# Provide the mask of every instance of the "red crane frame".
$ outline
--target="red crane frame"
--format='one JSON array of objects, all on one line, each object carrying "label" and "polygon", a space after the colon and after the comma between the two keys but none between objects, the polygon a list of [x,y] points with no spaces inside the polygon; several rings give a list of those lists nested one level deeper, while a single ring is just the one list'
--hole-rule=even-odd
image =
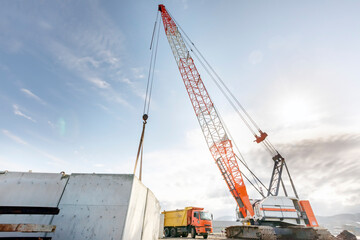
[{"label": "red crane frame", "polygon": [[159,6],[166,35],[177,64],[191,102],[208,146],[211,153],[223,176],[226,183],[229,188],[239,207],[240,212],[245,218],[249,213],[250,217],[254,215],[254,211],[250,202],[241,172],[238,165],[231,141],[228,136],[219,116],[209,95],[191,56],[177,27],[171,16],[167,11],[164,5],[160,4]]}]

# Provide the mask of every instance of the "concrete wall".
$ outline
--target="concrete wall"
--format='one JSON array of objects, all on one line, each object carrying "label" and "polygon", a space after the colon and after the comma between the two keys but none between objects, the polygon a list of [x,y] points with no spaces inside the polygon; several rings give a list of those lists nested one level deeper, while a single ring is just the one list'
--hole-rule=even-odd
[{"label": "concrete wall", "polygon": [[154,194],[139,181],[134,175],[126,174],[76,174],[66,175],[51,173],[18,173],[8,172],[0,175],[0,206],[41,206],[56,207],[60,208],[60,213],[54,216],[36,215],[0,215],[0,223],[22,223],[51,224],[57,226],[56,231],[47,235],[36,233],[27,234],[23,233],[0,233],[0,237],[13,236],[47,236],[57,240],[67,239],[72,240],[91,239],[95,240],[114,239],[134,240],[139,239],[158,239],[159,231],[159,221],[160,205]]}]

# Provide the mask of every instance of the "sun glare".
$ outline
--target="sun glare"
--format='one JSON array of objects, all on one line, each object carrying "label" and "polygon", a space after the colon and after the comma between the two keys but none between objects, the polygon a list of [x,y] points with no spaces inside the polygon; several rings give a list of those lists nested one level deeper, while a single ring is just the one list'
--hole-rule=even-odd
[{"label": "sun glare", "polygon": [[288,97],[286,102],[282,102],[281,106],[279,106],[280,114],[282,118],[282,122],[286,125],[295,125],[304,123],[316,120],[316,114],[313,109],[313,106],[311,102],[308,98],[304,97],[294,96]]}]

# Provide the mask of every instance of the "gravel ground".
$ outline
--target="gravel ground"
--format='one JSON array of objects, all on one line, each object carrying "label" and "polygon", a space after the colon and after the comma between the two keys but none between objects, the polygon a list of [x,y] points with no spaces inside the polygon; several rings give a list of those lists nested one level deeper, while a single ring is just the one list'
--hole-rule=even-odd
[{"label": "gravel ground", "polygon": [[[210,240],[223,240],[228,239],[225,236],[225,234],[215,233],[214,234],[210,234],[207,239]],[[163,240],[175,240],[190,239],[194,239],[190,237],[190,233],[189,236],[186,238],[181,237],[173,238],[163,238]],[[196,236],[195,240],[196,239],[205,239],[201,236]]]}]

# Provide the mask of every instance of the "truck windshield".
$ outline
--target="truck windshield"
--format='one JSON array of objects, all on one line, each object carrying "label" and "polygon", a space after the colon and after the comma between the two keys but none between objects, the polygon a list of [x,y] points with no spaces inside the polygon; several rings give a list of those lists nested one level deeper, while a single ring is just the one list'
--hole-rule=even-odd
[{"label": "truck windshield", "polygon": [[203,220],[211,220],[211,214],[208,212],[200,212],[200,219]]}]

